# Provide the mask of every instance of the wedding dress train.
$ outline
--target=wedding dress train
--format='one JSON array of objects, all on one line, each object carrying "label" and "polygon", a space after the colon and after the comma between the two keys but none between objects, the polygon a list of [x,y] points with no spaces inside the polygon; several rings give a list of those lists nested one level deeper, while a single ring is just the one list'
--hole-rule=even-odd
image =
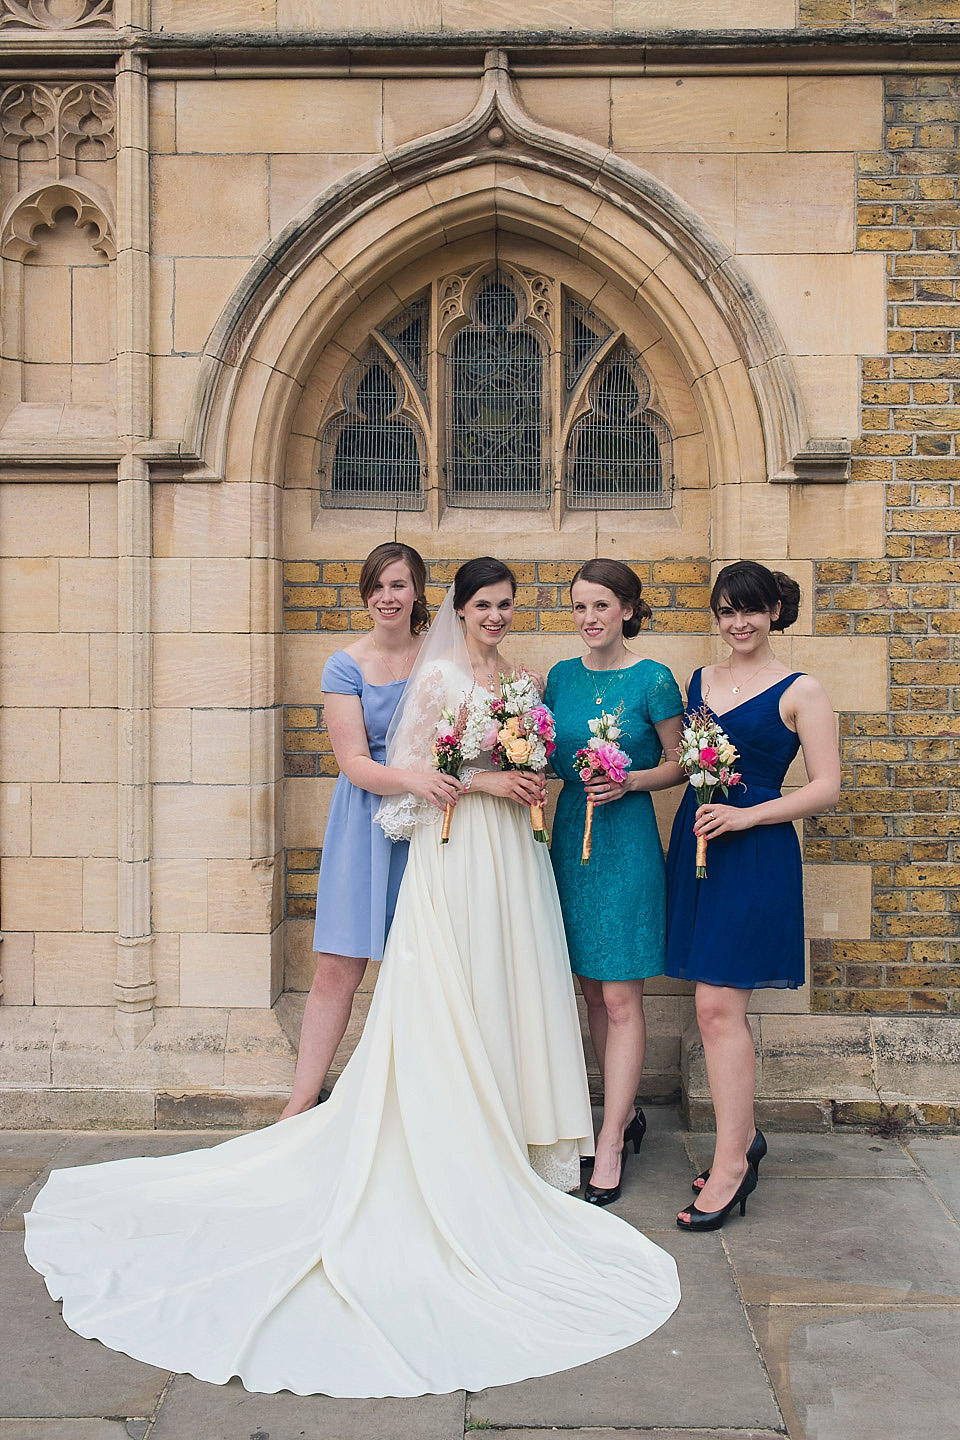
[{"label": "wedding dress train", "polygon": [[553,1188],[534,1172],[529,1156],[547,1173],[593,1143],[579,1032],[549,856],[530,836],[528,811],[508,801],[472,794],[457,806],[450,845],[440,846],[437,825],[418,826],[374,998],[360,1043],[328,1101],[311,1111],[204,1151],[54,1171],[27,1218],[26,1251],[73,1330],[154,1365],[221,1383],[236,1375],[252,1391],[345,1396],[406,1396],[488,1387],[571,1367],[632,1344],[663,1324],[679,1301],[675,1262],[624,1221]]}]

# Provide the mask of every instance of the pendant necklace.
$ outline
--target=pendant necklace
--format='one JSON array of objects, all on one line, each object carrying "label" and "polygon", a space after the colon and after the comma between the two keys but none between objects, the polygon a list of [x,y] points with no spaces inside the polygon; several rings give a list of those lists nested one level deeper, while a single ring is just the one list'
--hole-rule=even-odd
[{"label": "pendant necklace", "polygon": [[[478,662],[470,662],[476,679],[482,688],[500,691],[499,677],[502,671],[489,668],[482,660]],[[485,676],[488,683],[484,686],[481,676]]]},{"label": "pendant necklace", "polygon": [[590,676],[594,690],[596,703],[602,710],[603,703],[607,694],[615,680],[619,678],[624,667],[622,663],[617,669],[613,671],[601,689],[595,677],[599,672],[584,666]]},{"label": "pendant necklace", "polygon": [[412,647],[412,642],[408,643],[400,668],[401,674],[397,674],[377,644],[376,640],[372,634],[371,639],[375,650],[381,662],[391,676],[394,683],[399,683],[408,677],[406,673],[409,667],[410,652]]},{"label": "pendant necklace", "polygon": [[732,694],[736,696],[740,693],[742,686],[748,683],[771,664],[775,660],[776,656],[771,656],[765,664],[760,667],[739,684],[733,684],[733,675],[731,666],[729,662],[726,667],[730,676],[730,682]]}]

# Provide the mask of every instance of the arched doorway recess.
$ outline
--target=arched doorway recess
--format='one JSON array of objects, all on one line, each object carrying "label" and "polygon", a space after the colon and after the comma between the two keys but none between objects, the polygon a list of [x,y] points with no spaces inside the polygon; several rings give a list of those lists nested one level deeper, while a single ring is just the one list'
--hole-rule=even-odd
[{"label": "arched doorway recess", "polygon": [[[640,326],[665,347],[698,417],[697,435],[705,457],[705,488],[717,501],[735,487],[793,478],[802,466],[806,478],[838,478],[845,462],[841,442],[809,442],[803,399],[782,336],[754,286],[731,254],[666,187],[610,152],[532,122],[516,101],[504,55],[490,52],[478,104],[461,123],[393,151],[334,185],[296,217],[255,263],[229,302],[207,344],[192,410],[176,454],[153,449],[154,461],[185,476],[251,486],[251,555],[282,559],[283,489],[291,464],[296,416],[318,380],[331,385],[344,353],[328,362],[333,342],[366,307],[383,311],[410,298],[405,280],[419,264],[484,241],[557,253],[608,289],[611,304],[635,310]],[[274,805],[261,805],[251,817],[251,856],[269,858],[279,853],[280,775],[277,728],[251,725],[251,772],[274,775]],[[278,587],[262,595],[256,628],[271,642],[283,629]],[[277,645],[271,647],[273,680],[260,687],[262,714],[284,702]]]},{"label": "arched doorway recess", "polygon": [[278,474],[289,420],[301,386],[333,332],[362,300],[416,258],[486,228],[527,235],[581,258],[622,290],[668,339],[701,407],[710,450],[712,483],[733,479],[843,478],[843,442],[810,441],[802,395],[782,335],[752,281],[730,252],[667,187],[609,150],[537,124],[519,106],[502,51],[489,52],[478,104],[462,122],[391,151],[332,186],[290,223],[252,267],[225,309],[208,343],[178,459],[197,463],[210,478],[239,477],[254,459],[259,473]]}]

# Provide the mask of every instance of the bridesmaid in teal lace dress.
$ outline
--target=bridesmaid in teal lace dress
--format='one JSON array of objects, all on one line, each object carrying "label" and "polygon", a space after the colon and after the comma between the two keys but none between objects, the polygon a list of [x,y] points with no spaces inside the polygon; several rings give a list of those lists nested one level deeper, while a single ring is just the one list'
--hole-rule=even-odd
[{"label": "bridesmaid in teal lace dress", "polygon": [[[623,640],[634,637],[651,612],[641,597],[641,581],[627,565],[612,559],[594,559],[582,566],[570,584],[574,618],[589,655],[558,663],[549,672],[545,700],[556,716],[557,732],[553,765],[563,782],[553,830],[552,855],[573,969],[587,1004],[590,1032],[603,1077],[605,1106],[592,1179],[584,1194],[588,1202],[605,1205],[619,1197],[625,1137],[638,1148],[646,1124],[641,1110],[633,1111],[645,1054],[644,979],[663,973],[665,936],[664,860],[650,793],[677,784],[684,776],[674,757],[679,746],[683,705],[675,679],[667,667],[628,651]],[[606,780],[584,785],[573,766],[574,755],[590,740],[589,720],[621,709],[619,746],[631,756],[632,766],[621,784]],[[581,866],[581,848],[588,793],[595,802],[592,857],[589,866]]]}]

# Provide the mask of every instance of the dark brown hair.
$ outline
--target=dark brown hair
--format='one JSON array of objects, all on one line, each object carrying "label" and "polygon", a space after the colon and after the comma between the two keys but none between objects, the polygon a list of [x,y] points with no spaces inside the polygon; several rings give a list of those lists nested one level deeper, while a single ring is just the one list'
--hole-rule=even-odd
[{"label": "dark brown hair", "polygon": [[479,590],[487,586],[508,581],[515,596],[517,585],[516,576],[505,563],[493,557],[481,556],[466,562],[460,566],[455,575],[453,601],[455,610],[459,611]]},{"label": "dark brown hair", "polygon": [[632,614],[623,620],[622,631],[624,638],[633,638],[638,634],[644,621],[649,620],[653,614],[650,607],[642,598],[642,582],[632,569],[621,561],[608,558],[596,558],[587,561],[579,568],[570,583],[571,599],[573,586],[578,580],[598,584],[608,589],[615,595],[622,605],[631,609]]},{"label": "dark brown hair", "polygon": [[427,574],[425,562],[418,552],[410,546],[400,542],[386,542],[374,548],[364,561],[359,581],[359,590],[363,604],[367,603],[384,568],[393,562],[401,561],[407,566],[416,594],[410,618],[411,634],[419,634],[430,621],[425,596]]},{"label": "dark brown hair", "polygon": [[772,615],[779,605],[779,615],[771,621],[771,631],[782,631],[795,622],[798,616],[801,592],[798,583],[783,572],[770,570],[758,562],[743,560],[727,565],[720,570],[711,593],[710,608],[716,616],[720,605],[727,602],[734,610],[762,612]]}]

